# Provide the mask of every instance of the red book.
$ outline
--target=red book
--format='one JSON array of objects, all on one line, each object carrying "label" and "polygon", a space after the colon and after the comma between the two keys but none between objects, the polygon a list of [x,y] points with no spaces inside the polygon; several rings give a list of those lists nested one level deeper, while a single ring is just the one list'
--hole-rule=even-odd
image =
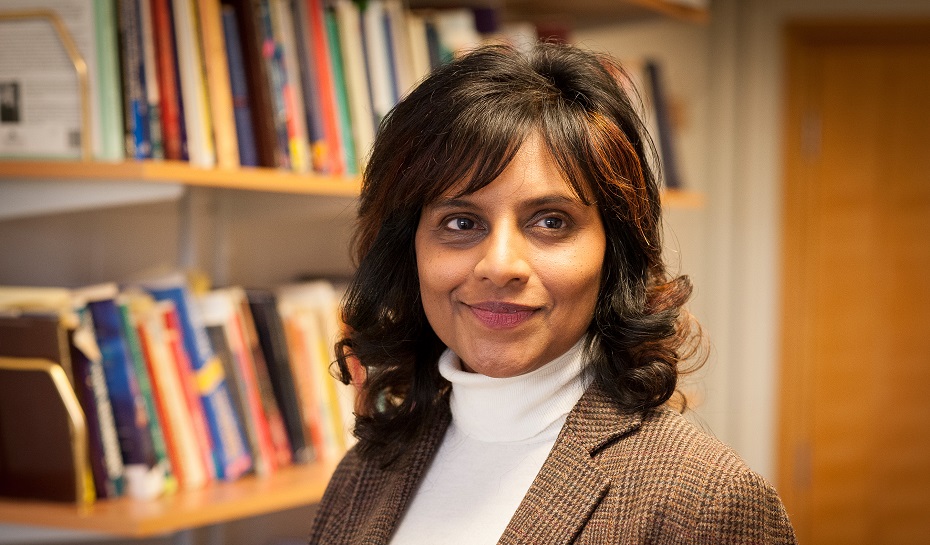
[{"label": "red book", "polygon": [[196,379],[188,356],[184,348],[181,325],[176,309],[172,306],[164,306],[162,310],[162,317],[166,331],[165,338],[177,367],[183,392],[185,404],[193,422],[197,439],[204,462],[208,470],[208,477],[212,480],[217,477],[217,468],[212,454],[214,450],[199,392],[195,383]]},{"label": "red book", "polygon": [[158,85],[161,103],[161,119],[165,158],[171,160],[186,160],[183,143],[183,122],[178,87],[178,77],[176,67],[176,54],[170,0],[151,0],[151,6],[158,79]]},{"label": "red book", "polygon": [[335,89],[330,63],[331,58],[328,45],[325,25],[323,0],[306,0],[307,4],[308,19],[307,23],[311,40],[311,49],[314,56],[315,80],[318,87],[324,134],[329,154],[328,164],[335,175],[341,175],[347,172],[340,143],[339,127]]}]

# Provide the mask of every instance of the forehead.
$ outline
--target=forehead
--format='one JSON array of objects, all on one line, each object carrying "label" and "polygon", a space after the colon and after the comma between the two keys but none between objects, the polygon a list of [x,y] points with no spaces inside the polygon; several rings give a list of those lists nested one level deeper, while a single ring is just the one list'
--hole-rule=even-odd
[{"label": "forehead", "polygon": [[586,183],[571,183],[550,150],[546,141],[539,133],[534,131],[524,141],[510,160],[503,167],[497,176],[489,180],[476,179],[474,172],[452,185],[426,205],[433,206],[452,200],[472,200],[477,198],[533,200],[548,196],[561,198],[566,201],[585,202],[589,200],[579,195],[576,186],[581,185],[584,191],[588,190]]}]

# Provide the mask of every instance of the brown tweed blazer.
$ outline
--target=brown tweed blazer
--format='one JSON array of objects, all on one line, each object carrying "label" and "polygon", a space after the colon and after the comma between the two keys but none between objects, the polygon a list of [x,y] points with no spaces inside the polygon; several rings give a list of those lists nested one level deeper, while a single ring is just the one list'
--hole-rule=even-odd
[{"label": "brown tweed blazer", "polygon": [[[699,431],[673,410],[659,409],[635,416],[623,414],[601,390],[593,385],[571,411],[550,454],[498,543],[503,544],[788,544],[797,543],[784,508],[774,489],[762,478],[750,470],[730,448]],[[336,470],[319,507],[310,535],[310,544],[387,544],[439,445],[451,418],[447,410],[426,435],[407,452],[402,469],[383,469],[375,462],[362,460],[351,450]]]}]

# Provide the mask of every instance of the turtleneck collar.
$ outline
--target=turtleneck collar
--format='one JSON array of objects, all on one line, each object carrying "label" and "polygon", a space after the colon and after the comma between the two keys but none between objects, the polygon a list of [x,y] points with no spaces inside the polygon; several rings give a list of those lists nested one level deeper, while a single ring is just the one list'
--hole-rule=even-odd
[{"label": "turtleneck collar", "polygon": [[565,418],[580,398],[590,383],[590,379],[584,371],[584,337],[563,355],[535,370],[515,377],[495,378],[463,370],[459,357],[449,348],[439,358],[438,367],[440,374],[452,384],[450,406],[454,424],[469,436],[482,441],[500,443],[525,441],[558,433]]}]

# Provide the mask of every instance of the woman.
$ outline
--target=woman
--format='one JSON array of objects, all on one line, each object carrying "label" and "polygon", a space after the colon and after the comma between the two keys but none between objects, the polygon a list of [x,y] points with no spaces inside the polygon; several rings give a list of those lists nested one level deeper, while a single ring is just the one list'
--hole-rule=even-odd
[{"label": "woman", "polygon": [[662,261],[660,199],[649,140],[622,83],[623,71],[607,58],[566,46],[538,45],[527,57],[503,46],[484,47],[435,71],[391,112],[382,125],[365,173],[356,241],[358,269],[345,301],[344,318],[350,332],[338,345],[342,380],[357,379],[362,385],[355,433],[360,440],[339,465],[323,498],[311,532],[310,543],[592,543],[794,543],[793,531],[775,491],[726,447],[696,430],[666,404],[676,389],[679,365],[695,345],[696,326],[682,307],[692,291],[686,277],[670,278]]}]

